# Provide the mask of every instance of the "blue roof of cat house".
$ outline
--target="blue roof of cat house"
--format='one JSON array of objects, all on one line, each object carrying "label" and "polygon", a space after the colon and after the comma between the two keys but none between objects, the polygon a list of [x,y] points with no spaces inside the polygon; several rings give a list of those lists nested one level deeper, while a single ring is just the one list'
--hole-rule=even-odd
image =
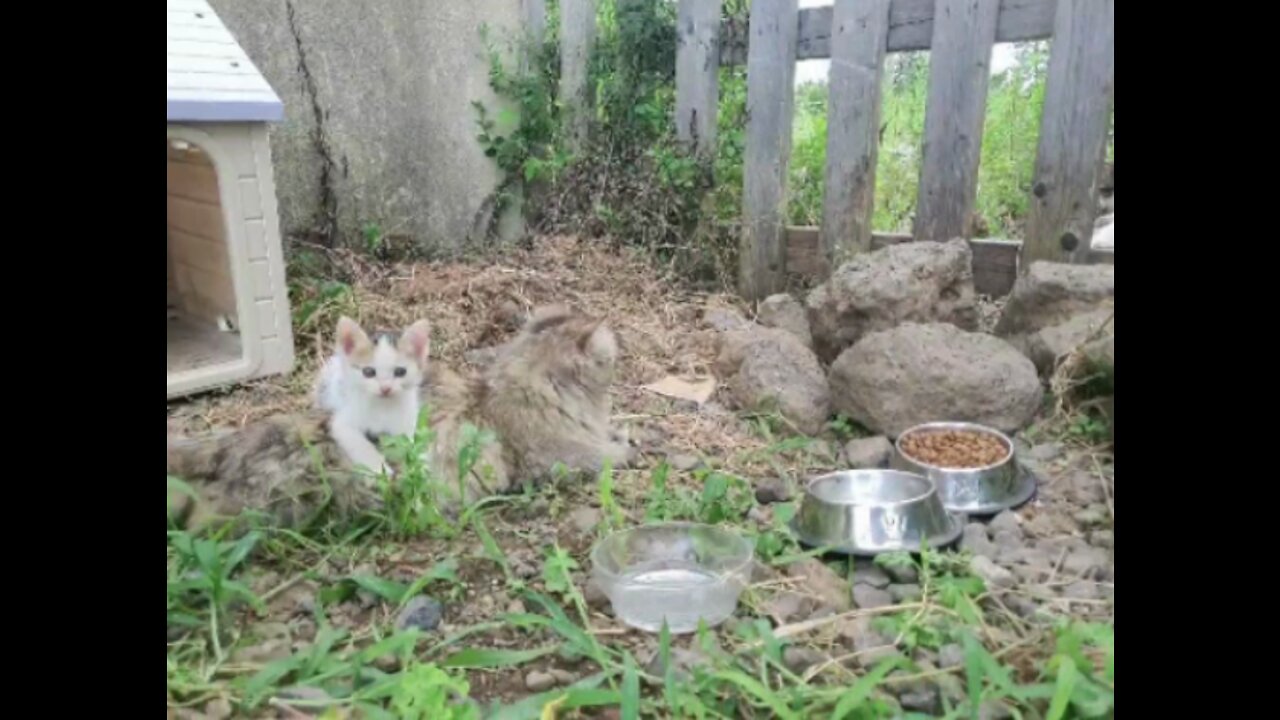
[{"label": "blue roof of cat house", "polygon": [[167,121],[225,122],[273,122],[283,119],[283,104],[275,92],[209,5],[206,0],[167,0],[167,72],[168,78]]}]

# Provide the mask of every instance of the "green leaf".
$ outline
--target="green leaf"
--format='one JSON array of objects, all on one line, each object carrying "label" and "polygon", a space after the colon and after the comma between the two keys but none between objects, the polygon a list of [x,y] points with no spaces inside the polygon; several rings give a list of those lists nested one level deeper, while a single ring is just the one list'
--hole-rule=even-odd
[{"label": "green leaf", "polygon": [[638,720],[639,716],[640,696],[640,688],[639,677],[634,659],[628,651],[624,656],[624,672],[622,685],[621,710],[621,720]]},{"label": "green leaf", "polygon": [[1079,678],[1079,674],[1075,664],[1070,658],[1061,657],[1058,666],[1054,694],[1045,720],[1062,720],[1065,716],[1068,709]]},{"label": "green leaf", "polygon": [[407,587],[400,583],[372,576],[353,576],[347,579],[357,586],[389,602],[397,605],[406,599]]},{"label": "green leaf", "polygon": [[859,679],[842,694],[831,715],[831,720],[841,720],[863,705],[882,680],[900,664],[900,658],[890,658],[878,664],[874,669]]},{"label": "green leaf", "polygon": [[713,677],[734,684],[750,695],[754,696],[772,710],[776,716],[785,720],[799,720],[799,716],[787,706],[785,702],[769,689],[753,678],[735,670],[723,670],[716,673]]},{"label": "green leaf", "polygon": [[451,655],[440,663],[442,667],[453,668],[497,668],[517,666],[546,655],[558,649],[558,644],[529,650],[469,649],[465,649]]}]

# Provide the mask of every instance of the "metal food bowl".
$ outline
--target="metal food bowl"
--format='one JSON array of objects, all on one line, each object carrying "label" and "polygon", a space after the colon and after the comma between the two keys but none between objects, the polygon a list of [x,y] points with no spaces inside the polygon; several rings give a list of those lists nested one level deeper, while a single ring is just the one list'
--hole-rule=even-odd
[{"label": "metal food bowl", "polygon": [[803,544],[815,547],[829,547],[834,551],[857,555],[873,556],[884,552],[917,551],[924,545],[935,548],[953,543],[963,531],[963,518],[946,511],[932,482],[924,476],[896,470],[867,469],[836,472],[815,477],[808,481],[800,509],[790,525]]},{"label": "metal food bowl", "polygon": [[[1016,460],[1013,441],[1004,434],[992,428],[970,422],[933,422],[915,426],[901,433],[897,439],[890,466],[896,469],[926,476],[936,484],[942,503],[948,511],[976,515],[990,515],[1021,505],[1030,499],[1036,490],[1036,479],[1032,474],[1020,466]],[[903,440],[912,434],[946,430],[978,432],[994,436],[1008,449],[1004,457],[991,465],[973,468],[949,468],[937,466],[912,458],[903,451]]]}]

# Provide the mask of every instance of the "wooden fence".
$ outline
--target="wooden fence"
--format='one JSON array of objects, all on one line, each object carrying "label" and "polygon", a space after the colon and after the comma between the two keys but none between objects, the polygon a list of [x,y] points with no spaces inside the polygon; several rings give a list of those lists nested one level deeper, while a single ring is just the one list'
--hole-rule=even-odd
[{"label": "wooden fence", "polygon": [[[993,43],[1053,38],[1025,242],[989,241],[980,255],[993,258],[993,274],[1038,259],[1090,262],[1089,242],[1094,220],[1114,93],[1114,0],[834,0],[834,6],[799,10],[796,0],[752,0],[746,27],[727,25],[721,19],[722,0],[679,0],[675,122],[678,136],[702,154],[715,148],[719,65],[746,61],[748,93],[739,292],[750,300],[784,289],[789,260],[820,276],[846,259],[892,239],[942,240],[966,236],[975,201]],[[912,236],[879,236],[871,231],[884,59],[886,53],[930,49],[930,70],[917,208]],[[830,57],[827,157],[823,219],[816,246],[810,234],[787,231],[786,185],[792,136],[795,61]],[[561,92],[572,117],[585,117],[587,52],[594,34],[595,0],[560,0]],[[1007,286],[1013,270],[985,283],[988,289]],[[788,239],[809,246],[789,251]],[[546,0],[522,0],[528,6],[543,6]],[[541,8],[525,16],[545,17]]]}]

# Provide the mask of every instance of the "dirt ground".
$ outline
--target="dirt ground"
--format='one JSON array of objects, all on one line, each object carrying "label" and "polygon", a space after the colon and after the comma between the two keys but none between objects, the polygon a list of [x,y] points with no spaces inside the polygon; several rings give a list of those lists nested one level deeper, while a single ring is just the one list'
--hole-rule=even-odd
[{"label": "dirt ground", "polygon": [[[354,279],[349,290],[302,322],[298,366],[292,375],[168,404],[169,430],[195,434],[307,405],[311,378],[329,348],[333,320],[347,312],[367,327],[402,327],[421,317],[434,323],[433,360],[462,368],[478,349],[498,344],[517,328],[522,314],[541,303],[564,302],[607,320],[620,339],[621,355],[614,393],[615,420],[642,450],[640,466],[617,473],[614,493],[629,522],[642,522],[652,468],[666,458],[673,467],[671,484],[697,490],[699,468],[708,467],[744,478],[753,485],[781,480],[793,486],[809,474],[837,467],[843,439],[831,430],[805,446],[784,442],[785,427],[735,411],[722,386],[705,405],[663,397],[642,387],[670,375],[711,376],[715,337],[699,323],[708,304],[735,304],[731,296],[686,292],[642,258],[570,238],[547,238],[486,263],[407,264],[379,267],[344,257]],[[1010,617],[1004,629],[991,629],[1006,663],[1030,675],[1053,643],[1032,620],[1038,607],[1059,616],[1105,620],[1114,618],[1113,534],[1114,514],[1112,459],[1074,436],[1069,422],[1049,417],[1017,440],[1042,480],[1039,495],[1012,518],[994,520],[984,536],[1013,570],[1017,582],[991,612]],[[227,681],[314,642],[319,613],[360,640],[377,636],[393,623],[395,608],[366,593],[317,609],[317,595],[339,578],[364,573],[408,583],[443,558],[457,558],[460,584],[431,593],[444,604],[443,620],[432,642],[528,608],[511,593],[507,575],[478,548],[474,536],[452,540],[354,541],[271,555],[249,567],[247,583],[267,601],[265,616],[243,610],[232,635]],[[578,562],[575,579],[586,590],[587,557],[601,513],[595,485],[560,483],[489,513],[489,527],[515,575],[539,589],[547,548],[558,544]],[[811,655],[808,667],[830,665],[815,676],[825,682],[846,682],[859,665],[848,657],[867,650],[857,631],[839,619],[845,607],[823,608],[823,592],[787,567],[762,567],[732,623],[760,616],[781,627],[816,618],[836,618],[827,625],[792,636]],[[483,704],[515,701],[530,694],[530,673],[553,670],[560,686],[593,672],[589,661],[554,653],[515,667],[468,672],[472,698]],[[591,631],[605,644],[629,646],[642,663],[657,647],[656,637],[624,628],[589,591]],[[512,649],[542,646],[548,638],[500,626],[468,636],[462,646]],[[211,717],[217,691],[170,699],[170,716]],[[744,528],[768,528],[773,508],[762,504],[739,522]],[[791,613],[779,602],[795,594],[811,600],[809,612]],[[937,650],[921,646],[916,655],[942,666]],[[966,532],[966,543],[983,544],[980,527]],[[281,717],[306,717],[295,710],[279,711]],[[988,303],[983,314],[992,318],[999,308]]]}]

